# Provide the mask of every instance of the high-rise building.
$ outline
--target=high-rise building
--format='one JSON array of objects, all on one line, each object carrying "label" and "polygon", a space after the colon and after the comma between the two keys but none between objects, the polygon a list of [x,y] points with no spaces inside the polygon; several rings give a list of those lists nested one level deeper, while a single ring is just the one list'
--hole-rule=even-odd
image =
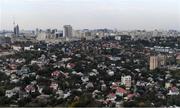
[{"label": "high-rise building", "polygon": [[36,28],[35,33],[36,37],[40,31],[38,28]]},{"label": "high-rise building", "polygon": [[70,25],[64,25],[64,29],[63,34],[64,37],[72,37],[73,31],[72,26]]},{"label": "high-rise building", "polygon": [[165,55],[163,55],[159,54],[158,57],[158,62],[159,66],[163,66],[166,65],[166,61],[167,59]]},{"label": "high-rise building", "polygon": [[160,55],[154,56],[150,56],[149,65],[149,69],[152,70],[153,70],[157,68],[162,67],[166,65],[166,56],[164,55],[158,54]]},{"label": "high-rise building", "polygon": [[14,32],[15,36],[19,36],[19,28],[18,23],[14,28]]},{"label": "high-rise building", "polygon": [[158,56],[150,56],[150,62],[149,60],[150,65],[149,63],[149,68],[150,70],[154,70],[154,69],[158,68]]}]

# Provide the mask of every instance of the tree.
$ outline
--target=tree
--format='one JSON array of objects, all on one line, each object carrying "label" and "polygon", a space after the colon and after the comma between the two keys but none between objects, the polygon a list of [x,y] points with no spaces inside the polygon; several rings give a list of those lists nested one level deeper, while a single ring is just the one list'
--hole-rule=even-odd
[{"label": "tree", "polygon": [[45,87],[42,92],[45,94],[49,95],[53,93],[52,89],[48,87]]},{"label": "tree", "polygon": [[5,90],[3,86],[0,86],[0,97],[3,96],[5,96]]},{"label": "tree", "polygon": [[3,96],[1,97],[0,98],[0,106],[9,106],[10,102],[11,104],[11,99],[7,97]]},{"label": "tree", "polygon": [[70,103],[69,107],[85,107],[89,105],[93,100],[92,96],[89,94],[85,93],[81,96],[80,96],[79,100],[76,100]]}]

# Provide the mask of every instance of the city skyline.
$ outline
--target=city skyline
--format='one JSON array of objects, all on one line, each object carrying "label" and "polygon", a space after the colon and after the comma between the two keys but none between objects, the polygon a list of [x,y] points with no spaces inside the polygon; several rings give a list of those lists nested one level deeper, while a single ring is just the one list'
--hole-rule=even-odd
[{"label": "city skyline", "polygon": [[74,29],[81,29],[85,28],[89,29],[96,28],[105,28],[126,30],[141,29],[153,30],[154,29],[173,29],[180,30],[180,1],[178,0],[136,0],[132,1],[128,0],[12,0],[0,0],[1,7],[0,12],[1,17],[0,18],[1,23],[0,24],[0,30],[6,29],[11,31],[13,27],[13,21],[20,25],[20,29],[31,29],[40,28],[44,29],[49,28],[57,28],[62,29],[62,25],[66,25],[68,24],[72,25]]}]

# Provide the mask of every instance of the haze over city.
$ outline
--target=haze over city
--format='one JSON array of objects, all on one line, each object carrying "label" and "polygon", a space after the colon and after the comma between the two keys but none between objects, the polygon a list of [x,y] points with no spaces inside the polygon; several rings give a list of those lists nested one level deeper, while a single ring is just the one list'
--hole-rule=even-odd
[{"label": "haze over city", "polygon": [[7,30],[12,30],[13,25],[13,21],[20,25],[20,29],[31,29],[40,28],[44,29],[51,28],[60,28],[66,24],[70,24],[76,29],[82,29],[86,28],[90,29],[101,28],[107,28],[124,30],[141,29],[153,30],[156,29],[174,29],[179,30],[180,26],[180,0],[0,0],[0,30],[6,29]]},{"label": "haze over city", "polygon": [[69,108],[82,107],[96,107],[109,108],[114,107],[118,108],[129,107],[157,107],[180,108],[180,0],[0,0],[0,107],[65,107]]}]

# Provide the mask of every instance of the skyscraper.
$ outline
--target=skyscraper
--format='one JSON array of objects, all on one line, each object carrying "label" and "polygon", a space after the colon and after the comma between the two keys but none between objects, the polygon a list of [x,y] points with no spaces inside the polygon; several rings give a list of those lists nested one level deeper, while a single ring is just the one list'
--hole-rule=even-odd
[{"label": "skyscraper", "polygon": [[18,23],[14,28],[14,32],[15,36],[19,36],[19,28]]},{"label": "skyscraper", "polygon": [[64,37],[72,37],[72,26],[70,25],[64,25],[64,29],[63,34]]},{"label": "skyscraper", "polygon": [[154,70],[154,69],[158,68],[158,57],[156,56],[150,56],[150,61],[149,62],[150,64],[149,65],[150,67],[149,68],[150,70]]}]

